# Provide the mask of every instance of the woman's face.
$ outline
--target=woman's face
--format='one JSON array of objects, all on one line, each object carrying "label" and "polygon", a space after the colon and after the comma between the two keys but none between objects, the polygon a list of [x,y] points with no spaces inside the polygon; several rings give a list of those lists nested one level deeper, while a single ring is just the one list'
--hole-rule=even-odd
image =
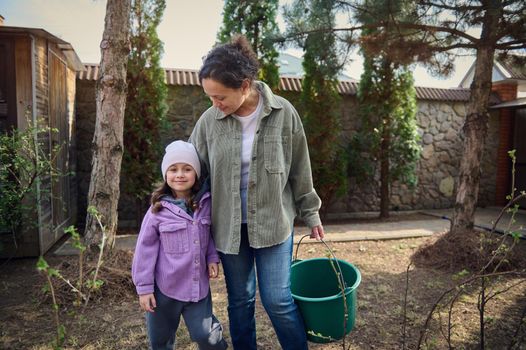
[{"label": "woman's face", "polygon": [[224,115],[235,114],[246,100],[250,93],[249,84],[248,80],[245,80],[240,88],[230,88],[225,86],[219,82],[210,78],[202,79],[202,84],[204,92],[210,99],[215,107],[222,111]]}]

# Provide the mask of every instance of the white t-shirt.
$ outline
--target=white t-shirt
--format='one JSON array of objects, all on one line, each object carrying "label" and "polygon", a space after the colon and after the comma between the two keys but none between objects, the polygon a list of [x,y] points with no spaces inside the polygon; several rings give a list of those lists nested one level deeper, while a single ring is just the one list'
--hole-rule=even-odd
[{"label": "white t-shirt", "polygon": [[256,131],[258,117],[262,109],[263,105],[262,97],[260,94],[258,104],[254,112],[247,116],[241,117],[234,114],[232,116],[240,122],[242,127],[241,165],[241,176],[240,187],[242,215],[242,222],[246,223],[247,190],[249,173],[250,161],[251,163],[252,148]]}]

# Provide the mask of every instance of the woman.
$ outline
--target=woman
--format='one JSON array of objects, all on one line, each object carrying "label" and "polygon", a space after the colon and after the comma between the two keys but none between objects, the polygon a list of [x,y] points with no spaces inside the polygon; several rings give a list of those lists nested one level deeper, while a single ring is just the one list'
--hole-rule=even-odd
[{"label": "woman", "polygon": [[197,149],[210,176],[212,192],[212,224],[215,242],[223,267],[227,289],[230,332],[234,349],[248,350],[256,348],[255,314],[256,274],[262,303],[271,321],[283,349],[307,349],[307,341],[302,319],[291,295],[290,280],[293,222],[297,214],[311,229],[311,238],[319,239],[325,237],[318,212],[322,202],[313,187],[310,163],[306,139],[300,117],[292,105],[284,98],[274,95],[267,85],[256,80],[259,63],[245,36],[236,36],[230,43],[218,46],[211,50],[205,58],[199,73],[199,78],[204,91],[214,104],[199,119],[189,140]]}]

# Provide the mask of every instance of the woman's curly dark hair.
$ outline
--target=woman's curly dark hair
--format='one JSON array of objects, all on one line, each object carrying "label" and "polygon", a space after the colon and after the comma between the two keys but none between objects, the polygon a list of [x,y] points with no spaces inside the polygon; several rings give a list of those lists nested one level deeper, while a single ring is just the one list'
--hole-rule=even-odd
[{"label": "woman's curly dark hair", "polygon": [[256,55],[246,37],[238,34],[233,36],[230,42],[215,47],[208,53],[204,59],[203,64],[199,72],[199,79],[202,84],[202,79],[212,79],[220,83],[229,88],[237,89],[241,87],[243,80],[248,79],[251,83],[256,79],[260,66]]}]

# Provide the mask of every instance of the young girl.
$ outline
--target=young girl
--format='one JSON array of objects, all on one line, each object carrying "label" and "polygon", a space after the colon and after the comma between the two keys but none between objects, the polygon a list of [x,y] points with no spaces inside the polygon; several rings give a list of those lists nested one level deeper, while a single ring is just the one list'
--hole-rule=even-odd
[{"label": "young girl", "polygon": [[212,302],[209,287],[209,278],[217,278],[219,258],[210,231],[210,194],[205,187],[199,188],[200,164],[196,149],[189,143],[182,141],[175,141],[168,145],[161,166],[164,184],[152,193],[150,208],[144,217],[136,246],[132,267],[132,277],[138,294],[141,309],[145,311],[149,338],[152,349],[174,349],[175,335],[182,314],[187,326],[191,339],[199,345],[199,349],[226,349],[227,345],[222,335],[222,326],[212,313]]}]

